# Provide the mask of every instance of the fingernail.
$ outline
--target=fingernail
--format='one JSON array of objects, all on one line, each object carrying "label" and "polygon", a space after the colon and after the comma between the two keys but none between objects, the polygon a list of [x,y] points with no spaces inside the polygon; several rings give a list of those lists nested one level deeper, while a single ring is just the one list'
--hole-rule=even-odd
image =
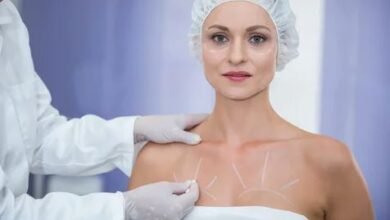
[{"label": "fingernail", "polygon": [[187,189],[186,188],[185,193],[188,193],[190,190],[192,183],[193,185],[194,180],[188,180],[186,181]]},{"label": "fingernail", "polygon": [[193,182],[193,180],[188,180],[185,182],[188,188],[190,187]]},{"label": "fingernail", "polygon": [[197,144],[201,142],[201,137],[198,135],[193,135],[192,141],[191,139],[192,144]]}]

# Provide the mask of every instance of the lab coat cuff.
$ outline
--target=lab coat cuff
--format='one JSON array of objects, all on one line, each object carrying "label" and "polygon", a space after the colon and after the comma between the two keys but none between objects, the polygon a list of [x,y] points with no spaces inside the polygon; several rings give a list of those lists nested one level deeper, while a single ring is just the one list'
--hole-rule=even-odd
[{"label": "lab coat cuff", "polygon": [[123,137],[125,137],[125,143],[131,143],[133,149],[134,147],[134,132],[135,120],[139,117],[137,116],[132,116],[128,117],[122,117],[118,119],[124,119],[123,127],[122,132],[123,130]]},{"label": "lab coat cuff", "polygon": [[123,154],[121,158],[116,162],[115,166],[120,170],[126,175],[127,175],[129,178],[132,172],[133,167],[135,158],[133,151],[131,154]]},{"label": "lab coat cuff", "polygon": [[122,154],[120,159],[116,162],[116,167],[122,171],[122,172],[128,176],[132,175],[131,174],[134,163],[135,157],[134,136],[134,127],[135,121],[137,118],[137,116],[132,116],[130,117],[125,117],[117,118],[117,120],[123,120],[122,129],[120,130],[124,133],[121,135],[125,138],[123,142],[127,144],[121,145],[124,149],[119,150],[122,152],[127,152]]},{"label": "lab coat cuff", "polygon": [[126,219],[125,212],[125,200],[123,194],[123,193],[118,191],[118,192],[115,193],[116,198],[115,201],[117,204],[114,206],[119,208],[118,209],[116,213],[118,213],[119,220],[124,220]]}]

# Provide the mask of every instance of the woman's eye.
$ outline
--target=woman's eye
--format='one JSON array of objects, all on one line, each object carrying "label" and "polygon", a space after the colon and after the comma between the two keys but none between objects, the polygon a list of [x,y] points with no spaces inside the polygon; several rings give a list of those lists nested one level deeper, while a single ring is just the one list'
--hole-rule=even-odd
[{"label": "woman's eye", "polygon": [[250,41],[251,44],[257,45],[262,43],[267,39],[264,37],[259,35],[255,35],[251,37],[249,41]]},{"label": "woman's eye", "polygon": [[212,40],[218,44],[222,44],[228,41],[228,40],[225,36],[220,34],[217,34],[212,36]]}]

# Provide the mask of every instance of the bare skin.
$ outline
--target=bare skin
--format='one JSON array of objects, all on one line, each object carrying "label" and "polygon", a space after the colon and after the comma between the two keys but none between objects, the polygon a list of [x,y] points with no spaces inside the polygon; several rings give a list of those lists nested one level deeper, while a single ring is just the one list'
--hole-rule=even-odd
[{"label": "bare skin", "polygon": [[[274,77],[277,52],[276,30],[268,14],[261,8],[251,3],[238,1],[223,4],[215,9],[205,21],[203,29],[202,53],[206,78],[215,89],[216,99],[213,111],[205,121],[191,131],[202,136],[202,143],[195,147],[174,143],[163,146],[152,143],[148,144],[140,153],[134,168],[129,188],[133,189],[146,184],[161,181],[181,181],[195,178],[200,185],[200,198],[196,204],[200,206],[262,206],[291,211],[305,216],[311,220],[342,220],[346,219],[363,220],[374,219],[373,212],[366,185],[350,151],[344,144],[330,138],[309,133],[292,125],[280,117],[273,109],[269,100],[269,85]],[[245,71],[251,76],[241,81],[232,80],[222,75],[229,71]]]},{"label": "bare skin", "polygon": [[[153,143],[147,145],[141,153],[134,168],[130,189],[149,183],[161,181],[182,181],[190,179],[196,179],[200,188],[200,198],[196,204],[200,206],[263,206],[296,212],[303,215],[312,220],[337,219],[373,219],[373,214],[366,186],[349,150],[346,146],[332,139],[306,133],[288,139],[270,140],[255,140],[235,145],[216,140],[205,140],[196,147],[191,147],[180,144],[170,144],[162,147]],[[201,133],[201,125],[194,130]]]}]

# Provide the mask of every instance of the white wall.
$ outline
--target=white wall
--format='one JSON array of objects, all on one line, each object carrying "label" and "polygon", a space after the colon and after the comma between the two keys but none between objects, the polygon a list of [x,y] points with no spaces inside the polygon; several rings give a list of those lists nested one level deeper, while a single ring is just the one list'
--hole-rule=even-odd
[{"label": "white wall", "polygon": [[285,70],[277,74],[275,79],[271,87],[271,101],[278,112],[292,123],[311,132],[319,132],[320,123],[320,114],[321,92],[320,82],[321,78],[322,44],[323,19],[324,13],[324,0],[291,0],[290,3],[297,17],[297,27],[300,38],[299,57],[288,64]]}]

